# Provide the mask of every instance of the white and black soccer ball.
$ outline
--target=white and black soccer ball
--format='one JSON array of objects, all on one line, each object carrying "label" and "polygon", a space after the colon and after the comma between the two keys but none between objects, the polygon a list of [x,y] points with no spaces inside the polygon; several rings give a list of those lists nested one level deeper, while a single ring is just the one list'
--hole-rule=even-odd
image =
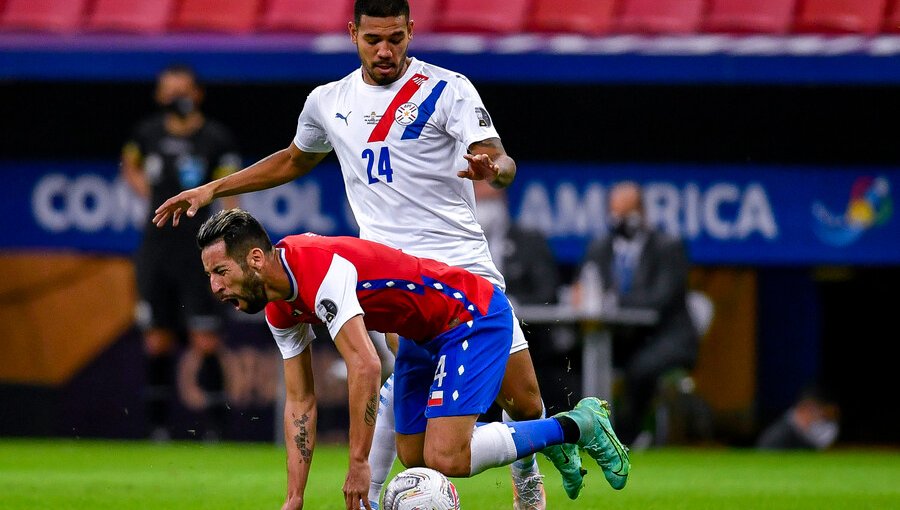
[{"label": "white and black soccer ball", "polygon": [[459,497],[455,486],[446,476],[435,470],[422,467],[408,469],[397,474],[390,482],[385,490],[381,506],[381,510],[460,510],[460,505]]}]

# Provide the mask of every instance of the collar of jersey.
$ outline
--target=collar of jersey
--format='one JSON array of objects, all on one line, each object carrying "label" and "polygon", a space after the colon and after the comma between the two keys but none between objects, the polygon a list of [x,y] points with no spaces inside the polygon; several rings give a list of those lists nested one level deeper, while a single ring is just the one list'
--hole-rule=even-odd
[{"label": "collar of jersey", "polygon": [[276,248],[279,256],[279,259],[283,267],[289,278],[290,286],[290,297],[285,301],[293,301],[297,299],[298,295],[298,286],[297,281],[286,259],[286,250],[283,248]]}]

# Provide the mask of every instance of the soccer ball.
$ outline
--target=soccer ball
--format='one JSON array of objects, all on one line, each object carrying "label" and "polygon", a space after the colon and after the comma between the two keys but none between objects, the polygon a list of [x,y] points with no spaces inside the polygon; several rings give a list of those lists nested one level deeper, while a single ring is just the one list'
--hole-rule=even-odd
[{"label": "soccer ball", "polygon": [[460,510],[460,504],[457,491],[453,483],[443,474],[435,470],[422,467],[408,469],[397,474],[390,482],[385,491],[381,506],[381,510]]}]

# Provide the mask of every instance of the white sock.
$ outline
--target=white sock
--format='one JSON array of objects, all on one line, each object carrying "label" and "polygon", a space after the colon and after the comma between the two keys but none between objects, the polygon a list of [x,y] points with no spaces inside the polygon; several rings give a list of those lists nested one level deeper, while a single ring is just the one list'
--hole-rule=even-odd
[{"label": "white sock", "polygon": [[370,465],[372,478],[370,483],[369,496],[370,501],[379,502],[381,490],[390,472],[397,455],[396,450],[393,407],[394,399],[393,385],[394,379],[392,374],[385,382],[380,391],[380,401],[372,445],[368,459]]},{"label": "white sock", "polygon": [[[536,461],[536,454],[530,455],[517,460],[510,465],[511,470],[521,477],[527,476],[538,472],[538,465]],[[502,412],[502,420],[505,422],[515,422],[504,409]],[[546,410],[542,403],[542,412],[540,418],[542,419],[546,417]]]},{"label": "white sock", "polygon": [[517,456],[517,450],[509,427],[503,423],[496,422],[476,427],[473,432],[470,448],[471,462],[469,476],[473,476],[487,469],[507,465],[516,460]]}]

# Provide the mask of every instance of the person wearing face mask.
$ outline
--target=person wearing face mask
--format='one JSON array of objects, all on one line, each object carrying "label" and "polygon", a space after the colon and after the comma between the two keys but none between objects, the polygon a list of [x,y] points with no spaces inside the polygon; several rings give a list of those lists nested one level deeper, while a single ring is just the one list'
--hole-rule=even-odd
[{"label": "person wearing face mask", "polygon": [[511,219],[505,189],[497,189],[483,180],[474,182],[478,221],[485,233],[493,262],[504,275],[507,283],[507,295],[514,304],[550,304],[556,301],[559,282],[559,274],[558,265],[548,242],[541,232],[516,225]]},{"label": "person wearing face mask", "polygon": [[[170,408],[176,388],[185,406],[198,413],[197,430],[208,439],[215,439],[221,434],[225,411],[221,332],[223,319],[222,308],[211,296],[196,253],[195,237],[208,213],[187,219],[183,229],[160,230],[147,223],[143,231],[142,242],[135,255],[135,268],[139,298],[136,319],[143,332],[146,372],[145,410],[148,422],[148,436],[158,440],[168,439],[171,433]],[[124,179],[138,195],[153,205],[171,195],[237,171],[242,165],[231,131],[221,123],[206,117],[200,108],[204,95],[193,69],[180,65],[172,65],[161,71],[157,78],[155,98],[160,110],[139,122],[123,148],[120,168]],[[177,364],[178,346],[184,342],[187,348]],[[238,205],[233,197],[222,202],[229,208]]]},{"label": "person wearing face mask", "polygon": [[681,239],[653,228],[646,221],[641,189],[637,183],[629,181],[613,185],[608,197],[608,215],[609,235],[595,240],[589,247],[581,268],[593,263],[598,270],[603,294],[601,303],[605,306],[656,310],[658,319],[653,325],[608,324],[613,342],[613,366],[622,374],[623,390],[618,402],[616,426],[625,444],[632,444],[645,429],[645,424],[652,415],[652,406],[660,377],[674,369],[691,370],[697,359],[699,338],[688,311],[687,305],[689,262],[686,246]]}]

